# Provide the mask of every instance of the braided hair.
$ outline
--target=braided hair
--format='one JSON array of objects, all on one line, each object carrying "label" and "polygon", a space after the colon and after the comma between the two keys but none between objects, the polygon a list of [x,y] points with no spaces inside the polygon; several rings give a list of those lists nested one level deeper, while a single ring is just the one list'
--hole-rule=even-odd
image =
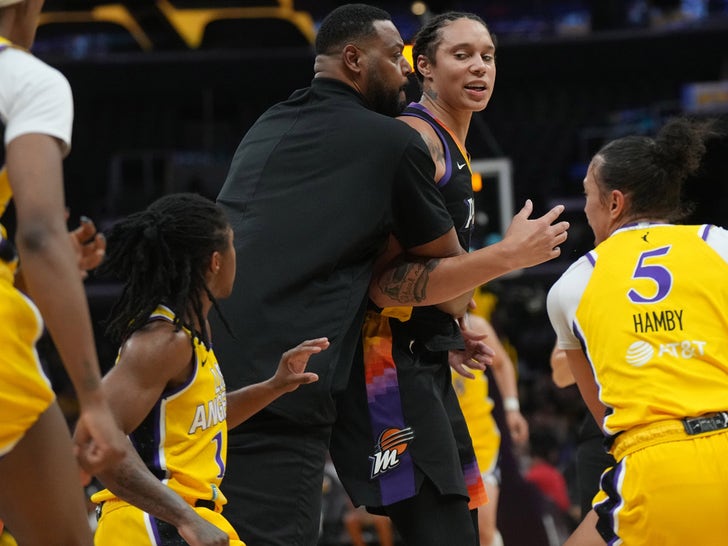
[{"label": "braided hair", "polygon": [[[115,342],[120,343],[145,324],[149,316],[160,303],[169,307],[175,314],[174,326],[178,330],[184,325],[209,348],[210,342],[202,309],[202,293],[206,294],[225,324],[216,300],[205,283],[205,272],[213,252],[227,249],[230,227],[223,211],[213,202],[199,195],[190,193],[175,193],[160,198],[143,211],[132,214],[114,225],[107,237],[107,257],[98,270],[101,275],[110,274],[124,282],[122,293],[114,305],[107,323],[106,333]],[[192,318],[196,318],[202,332],[192,327]]]}]

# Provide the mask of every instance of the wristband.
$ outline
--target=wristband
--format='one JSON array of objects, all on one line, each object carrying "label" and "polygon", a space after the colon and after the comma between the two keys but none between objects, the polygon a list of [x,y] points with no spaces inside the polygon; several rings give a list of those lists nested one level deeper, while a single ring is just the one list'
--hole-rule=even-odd
[{"label": "wristband", "polygon": [[520,406],[518,398],[514,396],[508,396],[503,398],[503,407],[505,411],[520,411]]}]

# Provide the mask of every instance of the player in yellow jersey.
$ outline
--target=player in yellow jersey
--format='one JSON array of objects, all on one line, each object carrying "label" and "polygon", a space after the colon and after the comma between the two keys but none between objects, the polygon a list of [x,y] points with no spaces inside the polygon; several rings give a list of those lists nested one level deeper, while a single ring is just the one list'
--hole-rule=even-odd
[{"label": "player in yellow jersey", "polygon": [[[73,384],[81,408],[76,449],[83,453],[87,470],[94,472],[114,463],[123,453],[123,438],[102,395],[101,379],[89,313],[74,251],[66,229],[62,161],[70,149],[73,105],[70,87],[64,76],[26,51],[33,42],[42,0],[0,0],[0,124],[4,129],[5,168],[0,170],[0,210],[13,198],[17,221],[15,242],[8,240],[5,230],[0,229],[0,457],[0,517],[22,546],[55,545],[89,546],[92,542],[83,495],[68,429],[49,382],[41,369],[35,345],[46,324]],[[17,264],[21,263],[26,294],[15,287]],[[11,541],[3,532],[2,543]]]},{"label": "player in yellow jersey", "polygon": [[603,474],[591,511],[566,544],[570,545],[607,544],[676,546],[680,545],[723,546],[728,536],[728,466],[728,302],[728,231],[711,225],[675,225],[681,214],[681,185],[688,175],[697,171],[712,131],[710,123],[673,119],[655,137],[625,137],[607,144],[591,160],[584,183],[586,216],[595,236],[595,249],[574,263],[548,292],[548,314],[557,334],[557,346],[565,351],[567,361],[587,405],[609,439],[616,464]]},{"label": "player in yellow jersey", "polygon": [[[498,501],[500,489],[499,455],[501,440],[501,434],[492,412],[494,404],[488,393],[489,389],[488,379],[483,371],[471,368],[472,380],[452,370],[453,385],[470,433],[477,461],[489,500],[487,504],[478,507],[478,528],[481,546],[488,546],[502,544],[502,539],[496,525]],[[470,313],[467,317],[469,329],[477,333],[486,335],[485,341],[494,352],[490,368],[502,397],[506,423],[513,442],[518,446],[524,446],[528,439],[528,423],[520,411],[515,369],[514,365],[492,326],[484,317]]]},{"label": "player in yellow jersey", "polygon": [[115,417],[131,440],[124,462],[97,476],[107,488],[91,497],[98,504],[100,516],[94,542],[98,546],[171,546],[183,539],[192,546],[242,544],[237,533],[221,514],[226,499],[219,487],[225,472],[227,431],[283,394],[318,379],[316,374],[304,371],[310,356],[329,347],[326,337],[304,342],[284,354],[272,379],[228,393],[211,344],[207,319],[209,310],[230,293],[235,275],[235,254],[232,231],[222,210],[213,202],[196,194],[172,194],[155,201],[146,210],[132,215],[116,224],[108,235],[108,259],[100,266],[100,273],[112,272],[124,281],[123,293],[113,309],[108,331],[121,345],[117,361],[102,383]]}]

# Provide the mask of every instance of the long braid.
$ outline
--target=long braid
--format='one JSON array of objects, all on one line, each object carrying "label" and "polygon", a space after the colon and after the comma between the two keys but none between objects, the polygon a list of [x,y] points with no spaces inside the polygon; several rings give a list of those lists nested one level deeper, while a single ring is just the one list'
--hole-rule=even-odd
[{"label": "long braid", "polygon": [[191,329],[194,322],[204,326],[193,333],[209,347],[210,342],[202,310],[202,295],[207,294],[219,314],[219,307],[205,283],[205,272],[212,253],[226,249],[229,225],[222,210],[213,202],[196,194],[178,193],[160,198],[143,211],[132,214],[114,225],[107,238],[107,258],[98,270],[100,274],[110,274],[125,283],[120,298],[114,304],[107,325],[107,333],[115,342],[120,342],[144,325],[158,304],[165,304],[175,313],[175,328],[187,327]]}]

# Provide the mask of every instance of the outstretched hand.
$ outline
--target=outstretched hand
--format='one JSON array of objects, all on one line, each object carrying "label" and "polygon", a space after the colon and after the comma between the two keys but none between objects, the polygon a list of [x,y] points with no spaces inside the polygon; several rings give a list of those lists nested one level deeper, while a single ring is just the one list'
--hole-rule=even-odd
[{"label": "outstretched hand", "polygon": [[564,205],[557,205],[541,217],[534,219],[529,218],[533,211],[533,203],[529,198],[523,207],[514,217],[504,236],[503,243],[513,246],[514,252],[510,253],[515,257],[515,268],[531,267],[555,258],[559,256],[561,252],[559,246],[567,240],[569,223],[565,221],[554,223],[564,211]]},{"label": "outstretched hand", "polygon": [[300,385],[314,382],[318,380],[318,374],[311,372],[305,372],[305,369],[311,356],[329,348],[329,342],[327,338],[319,338],[312,340],[307,340],[301,343],[297,346],[285,352],[282,356],[275,374],[272,380],[276,387],[286,392],[290,392],[296,389]]},{"label": "outstretched hand", "polygon": [[483,342],[487,335],[468,328],[466,316],[458,320],[465,343],[465,350],[451,350],[448,354],[448,362],[452,369],[465,378],[472,379],[475,377],[468,369],[484,370],[486,366],[492,364],[495,353],[493,349]]}]

